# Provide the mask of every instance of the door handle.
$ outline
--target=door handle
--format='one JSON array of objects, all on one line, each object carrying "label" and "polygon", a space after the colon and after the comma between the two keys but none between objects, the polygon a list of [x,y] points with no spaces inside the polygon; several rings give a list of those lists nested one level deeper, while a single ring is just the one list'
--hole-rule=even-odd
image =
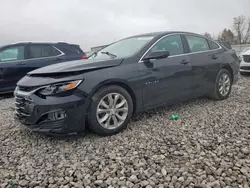
[{"label": "door handle", "polygon": [[189,63],[190,63],[190,61],[186,59],[183,59],[180,63],[185,65]]},{"label": "door handle", "polygon": [[213,55],[212,54],[211,59],[215,60],[219,58],[217,57],[219,56]]}]

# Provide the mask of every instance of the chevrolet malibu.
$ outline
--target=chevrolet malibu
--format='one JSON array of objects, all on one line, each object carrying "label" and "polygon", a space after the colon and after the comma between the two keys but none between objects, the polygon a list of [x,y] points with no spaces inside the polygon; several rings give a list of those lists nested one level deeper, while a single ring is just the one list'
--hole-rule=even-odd
[{"label": "chevrolet malibu", "polygon": [[87,126],[95,133],[103,136],[115,134],[126,128],[132,115],[164,105],[168,105],[203,96],[209,96],[217,101],[227,99],[231,91],[231,86],[237,81],[239,69],[239,60],[236,54],[214,41],[197,34],[184,32],[158,32],[134,36],[115,42],[90,56],[83,64],[81,60],[57,64],[41,68],[30,72],[18,82],[15,92],[16,118],[32,130],[52,134],[69,134],[83,132]]}]

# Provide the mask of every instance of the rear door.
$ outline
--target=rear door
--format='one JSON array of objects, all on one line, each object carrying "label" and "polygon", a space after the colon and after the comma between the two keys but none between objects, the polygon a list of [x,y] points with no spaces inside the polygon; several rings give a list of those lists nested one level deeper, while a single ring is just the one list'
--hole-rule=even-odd
[{"label": "rear door", "polygon": [[212,87],[213,89],[215,79],[218,72],[223,61],[222,60],[221,53],[223,53],[223,49],[217,44],[200,36],[188,34],[184,34],[187,43],[190,50],[190,54],[189,54],[191,62],[192,68],[192,92],[194,96],[201,96],[205,94],[210,91]]},{"label": "rear door", "polygon": [[12,45],[14,46],[9,46],[1,49],[0,52],[0,94],[1,92],[12,91],[16,87],[16,83],[26,74],[25,63],[26,65],[27,55],[27,46],[25,45]]},{"label": "rear door", "polygon": [[39,68],[53,64],[63,62],[66,60],[63,52],[58,49],[52,45],[40,44],[28,44],[28,58],[25,68],[26,66],[26,71],[29,72],[38,68]]}]

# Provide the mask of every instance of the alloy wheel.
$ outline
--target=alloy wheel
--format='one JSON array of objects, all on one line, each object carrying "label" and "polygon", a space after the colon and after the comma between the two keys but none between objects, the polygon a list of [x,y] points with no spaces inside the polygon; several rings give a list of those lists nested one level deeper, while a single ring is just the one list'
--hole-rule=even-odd
[{"label": "alloy wheel", "polygon": [[118,93],[110,93],[106,95],[100,100],[100,101],[97,107],[97,109],[96,116],[99,124],[106,129],[115,129],[122,125],[122,124],[126,119],[128,115],[128,103],[125,97],[122,95]]},{"label": "alloy wheel", "polygon": [[225,74],[222,74],[219,80],[219,84],[218,85],[220,94],[223,96],[229,95],[227,94],[230,92],[231,82],[229,75],[224,73]]}]

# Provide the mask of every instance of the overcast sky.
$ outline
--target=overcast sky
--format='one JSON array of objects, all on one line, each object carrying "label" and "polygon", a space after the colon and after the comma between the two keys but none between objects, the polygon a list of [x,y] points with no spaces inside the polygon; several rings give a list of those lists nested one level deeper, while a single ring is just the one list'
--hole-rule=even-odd
[{"label": "overcast sky", "polygon": [[189,31],[199,33],[209,32],[216,35],[226,27],[231,29],[233,17],[243,15],[250,18],[250,0],[156,0],[0,0],[0,45],[20,41],[62,41],[80,44],[84,51],[88,51],[91,47],[106,44],[122,38],[136,34],[155,31],[172,30],[178,30]]}]

